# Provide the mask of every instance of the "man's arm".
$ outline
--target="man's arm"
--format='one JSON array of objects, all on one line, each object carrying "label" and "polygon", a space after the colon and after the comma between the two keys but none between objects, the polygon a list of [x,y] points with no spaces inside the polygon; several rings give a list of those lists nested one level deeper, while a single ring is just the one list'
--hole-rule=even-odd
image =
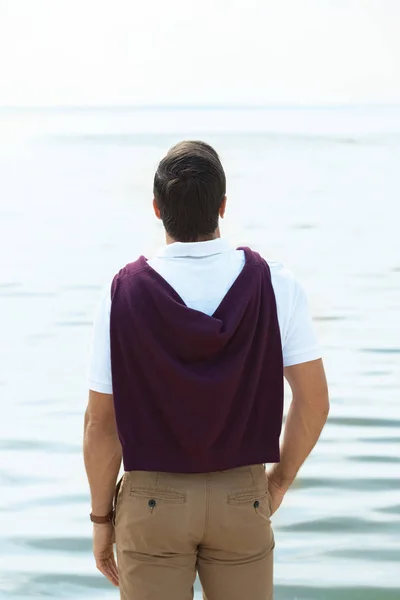
[{"label": "man's arm", "polygon": [[89,401],[85,416],[84,447],[84,460],[90,488],[93,514],[97,516],[106,516],[112,509],[114,492],[121,464],[122,454],[121,445],[118,437],[113,404],[113,396],[109,394],[104,394],[97,392],[89,391]]},{"label": "man's arm", "polygon": [[329,400],[327,383],[322,360],[320,359],[284,368],[285,376],[291,388],[293,397],[286,421],[281,448],[281,458],[280,463],[274,464],[268,474],[272,499],[273,513],[278,508],[287,490],[293,482],[300,468],[316,444],[327,419],[329,411]]},{"label": "man's arm", "polygon": [[[117,431],[112,395],[89,391],[89,401],[85,416],[84,433],[84,460],[90,488],[93,514],[100,517],[108,515],[112,509],[116,483],[121,465],[122,451]],[[97,567],[114,585],[118,585],[118,573],[115,561],[113,549],[114,534],[112,523],[94,525],[93,544]]]}]

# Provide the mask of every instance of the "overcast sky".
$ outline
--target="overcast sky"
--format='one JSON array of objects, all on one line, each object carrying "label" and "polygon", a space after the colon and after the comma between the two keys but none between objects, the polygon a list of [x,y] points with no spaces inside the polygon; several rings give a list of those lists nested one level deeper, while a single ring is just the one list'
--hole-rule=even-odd
[{"label": "overcast sky", "polygon": [[271,104],[400,103],[400,0],[141,0],[0,0],[0,105],[71,105]]}]

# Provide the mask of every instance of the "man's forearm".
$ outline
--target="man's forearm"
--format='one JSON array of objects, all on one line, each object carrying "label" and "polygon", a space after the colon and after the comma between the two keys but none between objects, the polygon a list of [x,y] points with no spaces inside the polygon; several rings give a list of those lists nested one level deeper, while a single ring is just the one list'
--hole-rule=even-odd
[{"label": "man's forearm", "polygon": [[293,482],[300,468],[316,444],[326,421],[329,411],[329,398],[327,384],[322,359],[285,368],[285,376],[292,390],[293,398],[286,420],[281,448],[281,458],[280,463],[273,465],[268,477],[280,488],[287,489]]},{"label": "man's forearm", "polygon": [[319,438],[326,421],[329,410],[328,397],[326,393],[326,398],[321,400],[320,406],[316,409],[315,405],[310,406],[294,397],[288,413],[285,425],[281,450],[281,462],[273,466],[270,472],[270,477],[281,487],[289,487],[293,482],[300,468],[313,449]]},{"label": "man's forearm", "polygon": [[84,455],[85,465],[90,487],[92,502],[92,513],[98,516],[105,516],[112,510],[113,498],[115,492],[115,488],[121,464],[122,452],[115,425],[114,423],[102,424],[95,420],[91,419],[90,415],[86,414],[85,419],[84,448]]}]

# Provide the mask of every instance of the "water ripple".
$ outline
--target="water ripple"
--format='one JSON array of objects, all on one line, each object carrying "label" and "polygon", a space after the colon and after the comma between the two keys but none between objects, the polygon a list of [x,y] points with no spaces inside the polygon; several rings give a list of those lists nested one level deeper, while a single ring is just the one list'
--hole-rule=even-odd
[{"label": "water ripple", "polygon": [[343,549],[339,549],[325,552],[325,556],[329,557],[342,558],[353,560],[358,559],[366,560],[372,563],[376,561],[387,561],[400,562],[400,548],[394,549],[376,548],[370,549],[356,548],[352,548],[347,550]]},{"label": "water ripple", "polygon": [[0,510],[10,510],[10,509],[18,511],[29,509],[33,507],[56,506],[68,506],[74,504],[83,504],[88,502],[88,495],[77,494],[73,495],[67,495],[48,497],[33,498],[23,502],[17,502],[13,501],[11,505]]},{"label": "water ripple", "polygon": [[356,461],[360,462],[364,462],[371,463],[369,462],[378,463],[400,463],[400,457],[390,456],[367,455],[361,456],[348,456],[347,459]]},{"label": "water ripple", "polygon": [[88,327],[92,327],[93,325],[93,321],[83,321],[72,320],[68,321],[60,321],[55,323],[56,326],[61,327],[82,327],[80,326]]},{"label": "water ripple", "polygon": [[321,487],[338,490],[375,491],[379,490],[382,491],[400,489],[400,478],[360,478],[351,478],[346,479],[332,478],[327,479],[307,477],[300,477],[296,487],[303,489]]},{"label": "water ripple", "polygon": [[0,450],[17,451],[40,451],[56,453],[81,453],[81,447],[76,445],[59,442],[48,442],[36,440],[0,440]]},{"label": "water ripple", "polygon": [[395,505],[381,508],[376,509],[380,512],[381,512],[389,514],[400,515],[400,503],[399,505]]},{"label": "water ripple", "polygon": [[400,596],[400,588],[364,587],[321,587],[276,585],[274,596],[275,600],[399,600]]},{"label": "water ripple", "polygon": [[92,549],[92,538],[72,537],[69,538],[36,538],[28,539],[14,538],[10,541],[14,544],[22,546],[27,546],[34,549],[48,551],[52,551],[84,553],[89,553]]},{"label": "water ripple", "polygon": [[301,532],[338,533],[347,532],[364,534],[367,533],[373,533],[382,534],[387,533],[392,534],[396,531],[400,532],[400,521],[388,522],[377,521],[375,522],[369,519],[365,519],[353,517],[333,517],[331,518],[326,518],[306,521],[278,527],[280,531]]},{"label": "water ripple", "polygon": [[19,572],[21,573],[14,573],[9,578],[3,577],[1,588],[7,588],[7,598],[17,597],[18,598],[35,598],[40,597],[61,598],[69,597],[82,598],[85,593],[90,589],[97,590],[110,590],[110,584],[104,577],[92,575],[78,575],[70,573],[49,573],[36,574]]},{"label": "water ripple", "polygon": [[400,354],[400,348],[396,347],[389,347],[387,348],[361,348],[360,351],[363,352],[368,353],[389,354]]},{"label": "water ripple", "polygon": [[375,417],[371,418],[359,417],[329,417],[329,424],[352,426],[363,427],[400,427],[400,420],[394,419],[377,418]]}]

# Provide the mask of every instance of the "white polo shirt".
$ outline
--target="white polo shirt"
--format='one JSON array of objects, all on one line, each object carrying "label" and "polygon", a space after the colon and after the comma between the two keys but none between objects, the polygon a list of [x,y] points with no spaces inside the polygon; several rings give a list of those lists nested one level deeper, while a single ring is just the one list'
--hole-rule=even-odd
[{"label": "white polo shirt", "polygon": [[[148,260],[149,265],[159,273],[176,291],[188,307],[212,315],[243,268],[245,261],[244,252],[232,248],[226,240],[219,238],[211,241],[192,243],[174,243],[161,248],[153,259]],[[291,272],[278,263],[268,262],[270,268],[273,288],[275,294],[282,344],[284,366],[289,366],[322,358],[309,311],[306,295],[302,287]],[[99,304],[94,324],[93,344],[89,369],[89,389],[101,393],[112,394],[110,341],[111,283],[107,287]]]}]

